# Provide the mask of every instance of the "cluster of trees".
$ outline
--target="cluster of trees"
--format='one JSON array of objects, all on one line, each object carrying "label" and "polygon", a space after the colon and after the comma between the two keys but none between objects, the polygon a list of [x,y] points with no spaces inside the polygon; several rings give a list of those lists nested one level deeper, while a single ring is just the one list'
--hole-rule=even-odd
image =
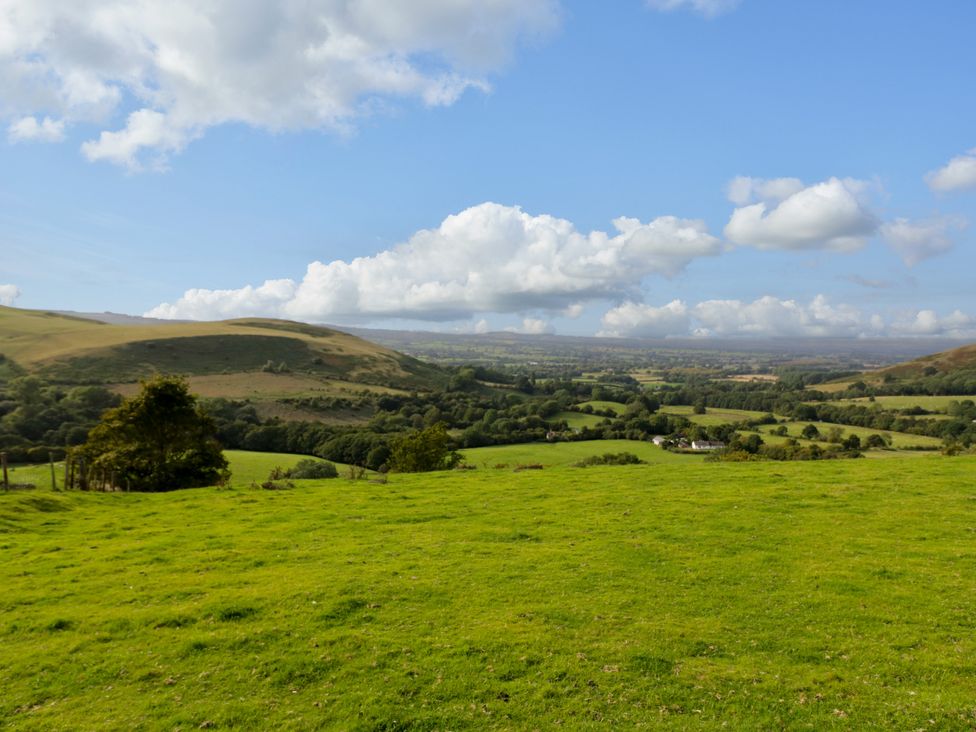
[{"label": "cluster of trees", "polygon": [[119,396],[102,387],[86,386],[67,389],[49,385],[35,376],[20,376],[0,385],[0,450],[7,452],[9,462],[44,462],[52,452],[59,459],[64,456],[65,448],[83,444],[92,428],[106,409],[118,406],[121,400]]},{"label": "cluster of trees", "polygon": [[88,475],[98,475],[98,483],[114,488],[152,492],[218,484],[229,479],[228,464],[217,439],[215,423],[199,406],[181,377],[156,377],[144,383],[139,393],[104,413],[99,422],[90,432],[86,444],[72,451],[71,461],[80,463],[83,486]]}]

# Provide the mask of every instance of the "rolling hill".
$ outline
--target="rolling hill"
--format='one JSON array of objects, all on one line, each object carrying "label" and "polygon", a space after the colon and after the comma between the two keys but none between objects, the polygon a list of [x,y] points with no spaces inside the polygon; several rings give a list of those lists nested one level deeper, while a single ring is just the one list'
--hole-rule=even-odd
[{"label": "rolling hill", "polygon": [[956,372],[962,370],[976,370],[976,344],[970,344],[961,347],[929,355],[910,361],[885,368],[873,373],[872,376],[878,376],[883,378],[887,375],[900,379],[936,375]]},{"label": "rolling hill", "polygon": [[422,390],[436,387],[447,380],[442,369],[334,329],[281,320],[249,318],[216,322],[112,324],[67,314],[0,307],[0,354],[28,372],[61,384],[130,384],[157,372],[178,373],[190,377],[191,385],[210,396],[242,397],[257,394],[272,396],[318,392],[341,394],[363,390]]}]

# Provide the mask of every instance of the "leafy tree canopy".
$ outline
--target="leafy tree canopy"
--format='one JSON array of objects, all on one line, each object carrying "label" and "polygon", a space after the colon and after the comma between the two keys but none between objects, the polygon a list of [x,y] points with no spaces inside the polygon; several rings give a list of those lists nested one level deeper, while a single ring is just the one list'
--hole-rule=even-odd
[{"label": "leafy tree canopy", "polygon": [[113,475],[116,486],[126,486],[133,490],[156,491],[211,485],[224,481],[229,477],[228,465],[216,437],[216,429],[213,420],[201,410],[185,379],[173,376],[158,376],[143,383],[140,393],[105,413],[100,422],[90,433],[88,441],[81,449],[81,454],[92,468]]},{"label": "leafy tree canopy", "polygon": [[459,454],[450,448],[450,438],[445,425],[441,422],[422,430],[400,436],[393,443],[390,456],[390,467],[397,472],[424,472],[454,468],[461,459]]}]

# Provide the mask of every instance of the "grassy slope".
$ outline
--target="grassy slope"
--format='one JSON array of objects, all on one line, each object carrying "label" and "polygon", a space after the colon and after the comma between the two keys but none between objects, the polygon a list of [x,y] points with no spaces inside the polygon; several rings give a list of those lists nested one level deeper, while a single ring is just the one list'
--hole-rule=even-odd
[{"label": "grassy slope", "polygon": [[598,729],[666,726],[681,729],[969,729],[974,723],[976,560],[969,548],[973,522],[972,458],[769,465],[687,464],[680,471],[661,465],[512,474],[489,472],[392,477],[388,485],[331,481],[282,492],[204,489],[163,495],[0,494],[0,539],[7,561],[1,565],[0,718],[8,729],[225,729],[233,727],[292,729]]},{"label": "grassy slope", "polygon": [[695,415],[693,406],[664,406],[660,408],[660,413],[682,416],[697,424],[708,426],[723,424],[733,424],[763,417],[765,413],[756,411],[733,409],[707,408],[705,414]]},{"label": "grassy slope", "polygon": [[685,463],[701,460],[699,455],[683,455],[670,452],[650,443],[624,440],[588,440],[578,442],[532,443],[517,445],[508,445],[474,448],[460,451],[468,464],[482,467],[503,464],[513,468],[521,464],[541,464],[547,467],[565,467],[587,457],[609,453],[630,452],[649,463]]},{"label": "grassy slope", "polygon": [[[936,449],[942,446],[943,442],[939,438],[853,426],[823,422],[813,422],[824,438],[832,427],[837,427],[841,429],[844,436],[855,434],[863,441],[872,434],[877,434],[890,437],[892,441],[892,447],[904,449],[916,447]],[[785,423],[789,437],[800,438],[802,430],[811,422],[794,421]],[[764,425],[758,429],[764,436],[779,425]],[[802,444],[808,442],[801,439]]]},{"label": "grassy slope", "polygon": [[325,328],[283,321],[251,319],[201,323],[175,323],[171,325],[111,325],[49,313],[0,307],[0,352],[22,365],[56,380],[98,382],[132,381],[158,370],[208,377],[259,371],[266,361],[283,362],[299,374],[281,379],[276,386],[290,393],[307,393],[309,384],[288,384],[288,379],[314,378],[326,382],[337,380],[356,383],[391,384],[407,388],[429,386],[445,378],[438,369],[348,334]]},{"label": "grassy slope", "polygon": [[[976,398],[963,396],[935,396],[916,395],[912,396],[878,396],[873,403],[866,397],[851,399],[841,399],[833,400],[837,403],[846,405],[851,404],[870,407],[875,403],[886,409],[906,409],[917,406],[932,412],[944,412],[948,406],[950,402]],[[929,418],[932,415],[924,415]]]}]

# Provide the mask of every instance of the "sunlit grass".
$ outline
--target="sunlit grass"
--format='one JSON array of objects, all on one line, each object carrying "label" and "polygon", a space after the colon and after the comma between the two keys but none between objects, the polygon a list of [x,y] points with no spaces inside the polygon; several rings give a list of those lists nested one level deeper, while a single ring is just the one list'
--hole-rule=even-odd
[{"label": "sunlit grass", "polygon": [[975,458],[770,464],[710,464],[695,460],[642,466],[513,472],[488,470],[391,476],[387,484],[342,480],[303,482],[295,490],[200,489],[153,495],[20,492],[0,496],[0,679],[0,717],[8,729],[509,729],[670,727],[684,729],[969,729],[975,722],[972,690],[976,669],[976,559],[971,549],[976,518]]}]

